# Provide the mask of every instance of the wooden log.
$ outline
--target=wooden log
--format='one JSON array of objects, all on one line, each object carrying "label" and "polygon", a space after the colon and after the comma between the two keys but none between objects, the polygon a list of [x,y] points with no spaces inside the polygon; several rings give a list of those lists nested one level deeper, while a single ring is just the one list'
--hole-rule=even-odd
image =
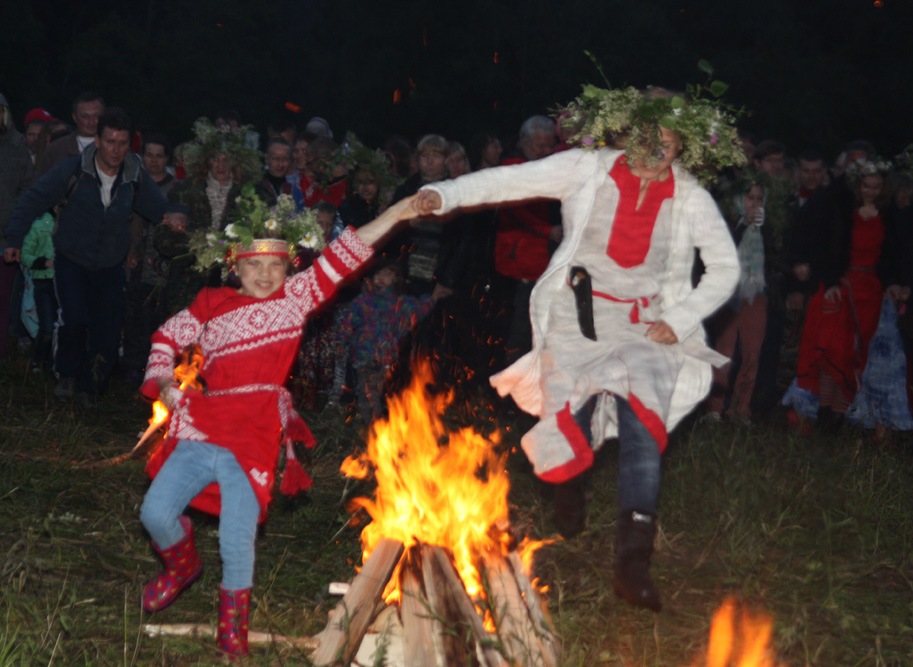
[{"label": "wooden log", "polygon": [[467,665],[473,652],[470,647],[475,642],[467,642],[463,628],[463,616],[456,598],[455,590],[451,590],[445,574],[446,570],[450,569],[449,561],[445,555],[446,566],[442,566],[442,561],[435,557],[440,548],[424,545],[423,550],[422,571],[425,590],[429,606],[433,611],[433,638],[436,655],[441,655],[445,665]]},{"label": "wooden log", "polygon": [[404,548],[401,542],[390,539],[383,539],[377,545],[342,599],[337,605],[331,618],[320,637],[320,646],[315,653],[313,658],[315,665],[347,665],[355,654],[367,628],[371,621],[393,569],[401,556]]},{"label": "wooden log", "polygon": [[419,574],[416,572],[421,555],[420,548],[413,547],[407,555],[401,574],[400,584],[402,593],[400,612],[404,637],[404,657],[405,667],[447,667],[444,661],[443,654],[438,652],[435,639],[435,622],[432,617],[433,611],[423,592]]},{"label": "wooden log", "polygon": [[[144,624],[143,631],[146,635],[152,637],[175,636],[201,638],[214,638],[216,634],[215,627],[205,624]],[[315,650],[320,644],[319,639],[312,637],[296,637],[256,631],[249,631],[247,641],[251,644],[282,644],[307,650]]]},{"label": "wooden log", "polygon": [[485,568],[488,585],[489,604],[496,626],[498,635],[508,652],[511,663],[532,667],[557,667],[557,659],[547,645],[540,640],[540,636],[533,624],[526,603],[523,599],[512,569],[506,559],[497,554],[485,559]]},{"label": "wooden log", "polygon": [[539,634],[543,648],[553,654],[556,660],[561,654],[561,645],[554,631],[554,627],[545,605],[529,579],[519,554],[516,550],[511,550],[507,557],[523,598],[526,604],[535,628]]},{"label": "wooden log", "polygon": [[[482,667],[507,667],[508,663],[497,649],[495,638],[485,629],[483,621],[465,590],[463,583],[443,549],[437,546],[425,545],[423,549],[423,572],[426,594],[436,616],[447,618],[448,605],[450,609],[450,615],[467,625],[475,644],[476,654]],[[464,662],[451,662],[445,651],[446,665],[467,664]],[[435,636],[441,635],[440,630]]]}]

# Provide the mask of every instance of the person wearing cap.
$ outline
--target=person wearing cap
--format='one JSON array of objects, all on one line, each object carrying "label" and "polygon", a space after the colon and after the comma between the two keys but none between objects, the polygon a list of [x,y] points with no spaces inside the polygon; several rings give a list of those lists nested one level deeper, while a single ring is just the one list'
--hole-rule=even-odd
[{"label": "person wearing cap", "polygon": [[[97,94],[93,92],[83,92],[74,100],[72,116],[76,129],[72,132],[51,142],[36,162],[34,177],[37,180],[64,159],[81,155],[87,147],[94,145],[99,119],[105,110],[104,100]],[[51,118],[44,122],[48,122],[55,119]]]},{"label": "person wearing cap", "polygon": [[38,157],[43,151],[49,141],[50,135],[46,129],[48,121],[56,120],[49,112],[43,109],[36,108],[31,110],[26,114],[23,125],[24,131],[24,143],[29,151],[33,166],[36,162]]},{"label": "person wearing cap", "polygon": [[[166,441],[152,457],[147,468],[154,478],[141,507],[141,520],[166,568],[145,587],[142,605],[148,613],[168,607],[200,574],[203,562],[195,548],[192,523],[183,513],[187,506],[220,516],[220,552],[223,568],[220,596],[218,643],[222,652],[233,658],[247,654],[247,621],[254,570],[254,549],[258,522],[264,522],[272,493],[281,439],[314,443],[311,434],[291,405],[291,398],[284,386],[306,323],[320,306],[333,297],[342,282],[354,276],[373,256],[371,246],[379,243],[404,218],[412,215],[408,198],[358,230],[350,228],[328,246],[308,269],[289,277],[290,257],[299,243],[298,234],[279,229],[273,233],[289,238],[258,238],[272,221],[247,221],[253,242],[230,242],[241,222],[218,234],[230,247],[229,261],[240,287],[203,288],[188,308],[168,320],[155,334],[141,392],[149,399],[160,398],[172,414]],[[199,377],[206,390],[181,389],[173,379],[175,359],[188,347],[198,346],[202,359]],[[298,473],[309,487],[310,480],[298,464]]]},{"label": "person wearing cap", "polygon": [[[0,247],[6,248],[5,240],[7,228],[14,205],[31,180],[32,166],[28,151],[23,142],[22,135],[16,130],[8,100],[0,93]],[[18,268],[14,261],[0,261],[0,360],[5,356],[8,339],[11,305],[11,298]]]}]

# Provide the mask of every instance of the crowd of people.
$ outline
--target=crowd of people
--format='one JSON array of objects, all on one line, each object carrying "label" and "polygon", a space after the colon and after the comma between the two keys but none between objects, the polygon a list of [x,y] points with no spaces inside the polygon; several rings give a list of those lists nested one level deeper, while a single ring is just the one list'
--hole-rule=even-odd
[{"label": "crowd of people", "polygon": [[[298,209],[315,209],[328,242],[348,226],[361,227],[389,205],[427,185],[502,164],[523,164],[567,149],[566,132],[545,115],[527,119],[507,155],[495,134],[477,134],[465,146],[430,133],[411,146],[406,138],[391,135],[381,150],[352,155],[352,138],[335,138],[327,120],[315,116],[302,129],[285,120],[267,126],[265,142],[230,109],[194,126],[194,138],[177,146],[159,132],[135,133],[125,113],[107,109],[100,95],[85,92],[74,100],[71,126],[40,107],[23,114],[21,135],[8,104],[4,104],[2,227],[7,246],[22,250],[21,272],[14,261],[0,265],[1,356],[11,341],[31,350],[32,369],[56,377],[56,398],[93,405],[116,367],[133,386],[142,379],[151,334],[167,317],[187,306],[201,287],[220,283],[220,271],[199,272],[187,244],[195,229],[222,229],[234,219],[242,185],[252,183],[259,198],[273,206],[281,194],[292,197]],[[707,322],[714,348],[736,362],[715,370],[713,390],[706,404],[706,421],[764,422],[784,406],[790,423],[807,434],[817,424],[830,431],[847,419],[877,430],[878,436],[911,428],[906,412],[872,415],[872,388],[859,397],[869,346],[882,315],[882,294],[889,300],[905,352],[910,350],[905,302],[910,289],[910,199],[913,183],[908,155],[891,165],[866,141],[852,141],[832,163],[812,148],[791,156],[781,142],[741,135],[747,164],[724,172],[709,186],[738,244],[742,275],[736,295]],[[444,227],[420,219],[385,248],[384,278],[365,280],[362,289],[350,288],[333,311],[316,322],[297,363],[293,386],[302,408],[351,399],[366,420],[383,411],[382,379],[397,362],[402,341],[434,307],[434,321],[419,327],[419,339],[405,341],[406,353],[437,336],[438,357],[462,357],[470,375],[490,375],[531,349],[529,295],[562,239],[561,210],[555,199],[542,198],[472,214]],[[93,174],[105,186],[127,186],[129,197],[89,191],[79,173]],[[408,297],[427,301],[395,326],[384,326]],[[87,160],[63,169],[57,165],[87,150],[111,165],[96,170]],[[107,220],[87,233],[81,218],[101,203]],[[107,149],[104,135],[129,130],[123,145]],[[439,330],[454,313],[464,319],[459,334]],[[81,221],[55,235],[60,215]],[[157,225],[167,210],[179,223]]]},{"label": "crowd of people", "polygon": [[[247,497],[225,538],[241,556],[225,556],[224,608],[230,626],[250,599],[255,523],[265,515],[279,443],[268,432],[274,420],[289,434],[309,435],[293,411],[348,401],[365,424],[383,415],[386,395],[404,384],[416,356],[430,358],[440,380],[468,393],[490,385],[539,420],[521,440],[536,475],[554,486],[557,526],[568,538],[585,526],[585,476],[603,440],[619,439],[619,507],[615,591],[630,603],[659,611],[661,603],[647,571],[656,529],[660,460],[670,430],[699,405],[709,425],[727,420],[742,428],[770,422],[780,414],[800,433],[834,434],[847,422],[870,430],[876,440],[913,428],[908,360],[913,350],[913,314],[906,309],[913,278],[913,152],[885,162],[867,141],[851,141],[833,162],[811,148],[792,156],[778,140],[759,140],[720,121],[719,110],[663,91],[588,91],[554,119],[540,114],[525,120],[511,142],[483,133],[464,144],[430,133],[413,142],[395,135],[373,150],[352,134],[337,137],[327,120],[315,116],[302,127],[278,121],[266,126],[265,141],[232,110],[195,122],[190,139],[176,146],[159,132],[135,133],[130,117],[90,92],[75,98],[71,128],[41,108],[24,114],[21,135],[9,103],[0,95],[0,224],[4,249],[0,275],[0,358],[12,340],[30,353],[30,369],[54,382],[54,397],[92,408],[116,371],[124,383],[172,406],[177,440],[158,462],[142,518],[167,569],[147,587],[143,603],[150,612],[170,604],[200,573],[190,523],[181,513],[188,502],[218,513],[219,500],[207,500],[205,489],[212,481]],[[184,346],[196,343],[212,356],[210,392],[192,401],[171,386],[171,369]],[[240,393],[270,417],[256,428],[236,414]],[[596,113],[593,101],[627,114],[617,128]],[[300,237],[285,246],[270,231],[294,228]],[[237,626],[225,652],[247,651]],[[252,352],[283,340],[268,363]],[[194,466],[202,456],[214,456],[211,470]],[[264,443],[253,456],[248,444],[252,433]],[[173,490],[192,476],[194,493]],[[242,345],[248,321],[258,334]],[[226,450],[241,464],[220,461]]]}]

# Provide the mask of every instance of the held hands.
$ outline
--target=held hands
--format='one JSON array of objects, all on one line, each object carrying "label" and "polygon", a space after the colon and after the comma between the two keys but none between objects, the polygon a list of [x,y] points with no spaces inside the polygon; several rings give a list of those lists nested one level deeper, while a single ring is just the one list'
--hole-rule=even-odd
[{"label": "held hands", "polygon": [[431,190],[421,190],[416,194],[413,204],[413,208],[415,215],[420,217],[430,215],[442,206],[442,200],[438,193]]},{"label": "held hands", "polygon": [[356,230],[356,233],[363,242],[368,245],[374,245],[378,243],[403,220],[415,217],[413,202],[417,196],[412,196],[401,200],[385,209],[376,219]]},{"label": "held hands", "polygon": [[671,327],[663,321],[659,321],[650,325],[645,335],[651,340],[657,343],[671,345],[679,342],[677,336]]},{"label": "held hands", "polygon": [[392,226],[401,221],[410,219],[415,217],[413,203],[417,195],[413,195],[391,205],[380,215],[378,219],[387,219]]}]

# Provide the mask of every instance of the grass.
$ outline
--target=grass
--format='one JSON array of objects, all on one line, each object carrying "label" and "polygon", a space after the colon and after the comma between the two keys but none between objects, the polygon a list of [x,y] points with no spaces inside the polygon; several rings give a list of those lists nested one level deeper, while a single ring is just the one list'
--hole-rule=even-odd
[{"label": "grass", "polygon": [[[726,596],[734,595],[754,610],[766,610],[775,620],[774,640],[778,661],[790,665],[912,665],[913,657],[913,453],[909,440],[889,447],[869,444],[863,434],[848,432],[830,440],[800,438],[773,426],[748,430],[689,421],[674,434],[665,461],[661,509],[661,532],[652,570],[666,605],[659,615],[631,608],[614,598],[611,582],[615,507],[615,449],[610,442],[598,458],[590,489],[588,529],[574,540],[545,547],[537,556],[536,575],[549,587],[548,606],[564,646],[564,665],[693,666],[706,646],[710,617]],[[0,367],[0,665],[203,665],[220,663],[213,639],[145,638],[139,600],[142,584],[158,567],[137,515],[147,482],[141,461],[100,468],[90,464],[129,450],[148,416],[148,407],[118,386],[95,413],[82,413],[52,400],[50,383],[26,374],[24,358],[11,358]],[[352,495],[370,493],[370,485],[343,481],[337,465],[359,440],[358,431],[329,409],[307,416],[320,442],[309,467],[316,483],[306,502],[276,501],[258,544],[251,628],[289,635],[312,635],[321,630],[336,599],[326,595],[328,582],[350,580],[360,555],[357,531],[343,507]],[[155,616],[158,623],[214,623],[220,574],[216,521],[194,515],[205,566],[203,577],[172,607]],[[518,447],[510,460],[512,520],[516,530],[541,538],[554,535],[548,491],[534,479]],[[254,648],[250,665],[307,665],[305,652],[279,645]],[[483,410],[473,418],[500,423],[507,443],[517,444],[525,419]]]}]

